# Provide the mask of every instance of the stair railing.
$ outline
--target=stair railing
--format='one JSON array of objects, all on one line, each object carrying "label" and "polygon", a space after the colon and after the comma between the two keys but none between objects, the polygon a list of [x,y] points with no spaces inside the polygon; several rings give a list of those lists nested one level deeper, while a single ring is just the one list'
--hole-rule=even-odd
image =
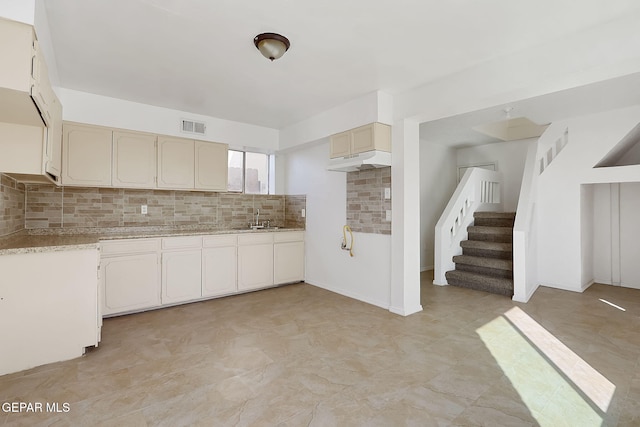
[{"label": "stair railing", "polygon": [[513,232],[513,262],[514,290],[513,301],[527,302],[539,286],[537,279],[537,238],[536,229],[537,225],[536,204],[538,178],[568,143],[568,131],[566,127],[551,124],[539,139],[537,143],[530,146],[527,154]]},{"label": "stair railing", "polygon": [[479,168],[471,168],[466,171],[435,227],[434,285],[448,285],[445,275],[446,271],[455,270],[455,265],[452,260],[453,256],[462,254],[462,250],[460,246],[461,241],[467,239],[467,228],[473,221],[473,213],[477,211],[503,211],[502,192],[502,178],[501,173]]}]

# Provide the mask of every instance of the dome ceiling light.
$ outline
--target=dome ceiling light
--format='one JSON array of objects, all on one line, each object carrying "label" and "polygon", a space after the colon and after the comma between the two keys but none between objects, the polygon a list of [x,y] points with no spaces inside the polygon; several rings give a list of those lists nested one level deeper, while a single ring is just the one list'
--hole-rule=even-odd
[{"label": "dome ceiling light", "polygon": [[290,46],[289,40],[285,37],[279,34],[273,33],[264,33],[257,35],[254,39],[254,44],[264,57],[269,59],[272,61],[283,56]]}]

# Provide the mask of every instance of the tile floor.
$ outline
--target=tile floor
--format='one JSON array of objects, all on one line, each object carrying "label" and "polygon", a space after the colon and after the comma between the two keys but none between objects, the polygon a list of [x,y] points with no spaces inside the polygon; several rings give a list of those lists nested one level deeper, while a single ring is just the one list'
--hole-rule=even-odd
[{"label": "tile floor", "polygon": [[302,284],[105,320],[101,346],[81,358],[0,377],[0,403],[20,401],[67,404],[70,411],[57,413],[13,414],[0,411],[0,425],[227,426],[445,426],[450,425],[525,426],[529,425],[570,426],[639,426],[640,418],[640,291],[594,284],[583,295],[541,287],[528,304],[515,304],[508,298],[460,288],[432,286],[429,272],[423,274],[421,313],[404,318],[383,310],[306,284]]}]

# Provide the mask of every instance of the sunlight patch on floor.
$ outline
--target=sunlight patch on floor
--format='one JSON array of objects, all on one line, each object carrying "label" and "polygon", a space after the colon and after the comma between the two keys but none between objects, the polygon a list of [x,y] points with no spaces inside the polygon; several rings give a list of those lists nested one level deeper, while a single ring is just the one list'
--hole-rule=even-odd
[{"label": "sunlight patch on floor", "polygon": [[626,311],[626,309],[622,307],[604,299],[601,298],[598,300],[613,307],[618,309],[622,311]]},{"label": "sunlight patch on floor", "polygon": [[584,427],[601,425],[603,421],[601,414],[606,412],[615,391],[615,386],[520,309],[516,306],[503,315],[475,330],[478,334],[537,421],[542,426],[579,425]]}]

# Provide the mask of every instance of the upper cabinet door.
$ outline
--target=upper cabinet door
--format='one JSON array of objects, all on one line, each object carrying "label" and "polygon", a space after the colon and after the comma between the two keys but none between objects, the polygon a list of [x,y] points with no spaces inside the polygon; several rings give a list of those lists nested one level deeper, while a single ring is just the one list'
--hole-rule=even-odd
[{"label": "upper cabinet door", "polygon": [[352,140],[351,153],[354,154],[375,150],[390,152],[391,150],[391,127],[380,123],[373,123],[352,130]]},{"label": "upper cabinet door", "polygon": [[91,126],[64,123],[63,128],[63,150],[62,185],[103,186],[111,186],[112,151],[112,131],[109,129]]},{"label": "upper cabinet door", "polygon": [[195,189],[202,189],[220,191],[227,191],[228,167],[228,146],[224,144],[200,141],[195,141]]},{"label": "upper cabinet door", "polygon": [[352,154],[360,153],[370,151],[375,149],[374,132],[373,125],[368,125],[352,130],[352,143],[351,150]]},{"label": "upper cabinet door", "polygon": [[194,189],[194,174],[195,170],[194,161],[194,141],[183,139],[160,136],[158,140],[158,188]]},{"label": "upper cabinet door", "polygon": [[46,156],[45,171],[57,178],[61,176],[62,162],[62,144],[63,134],[62,130],[63,126],[62,117],[62,105],[55,95],[49,109],[51,119],[51,123],[47,128]]},{"label": "upper cabinet door", "polygon": [[33,84],[31,90],[31,95],[43,118],[47,127],[51,125],[50,121],[51,119],[49,111],[53,102],[55,95],[52,89],[49,79],[47,66],[37,40],[34,40],[33,44],[34,48],[34,53],[32,69]]},{"label": "upper cabinet door", "polygon": [[330,158],[335,158],[348,156],[375,150],[391,152],[391,127],[387,125],[379,123],[372,123],[354,129],[331,136],[330,145]]},{"label": "upper cabinet door", "polygon": [[332,136],[330,142],[330,158],[336,158],[343,157],[347,156],[351,154],[351,131],[341,133]]},{"label": "upper cabinet door", "polygon": [[45,62],[36,40],[33,27],[31,25],[0,18],[0,122],[33,126],[43,126],[43,117],[46,122],[49,105],[52,99],[53,92],[49,81]]},{"label": "upper cabinet door", "polygon": [[113,133],[113,172],[112,183],[114,187],[152,188],[155,187],[156,175],[156,135],[132,132],[123,132],[117,131]]}]

